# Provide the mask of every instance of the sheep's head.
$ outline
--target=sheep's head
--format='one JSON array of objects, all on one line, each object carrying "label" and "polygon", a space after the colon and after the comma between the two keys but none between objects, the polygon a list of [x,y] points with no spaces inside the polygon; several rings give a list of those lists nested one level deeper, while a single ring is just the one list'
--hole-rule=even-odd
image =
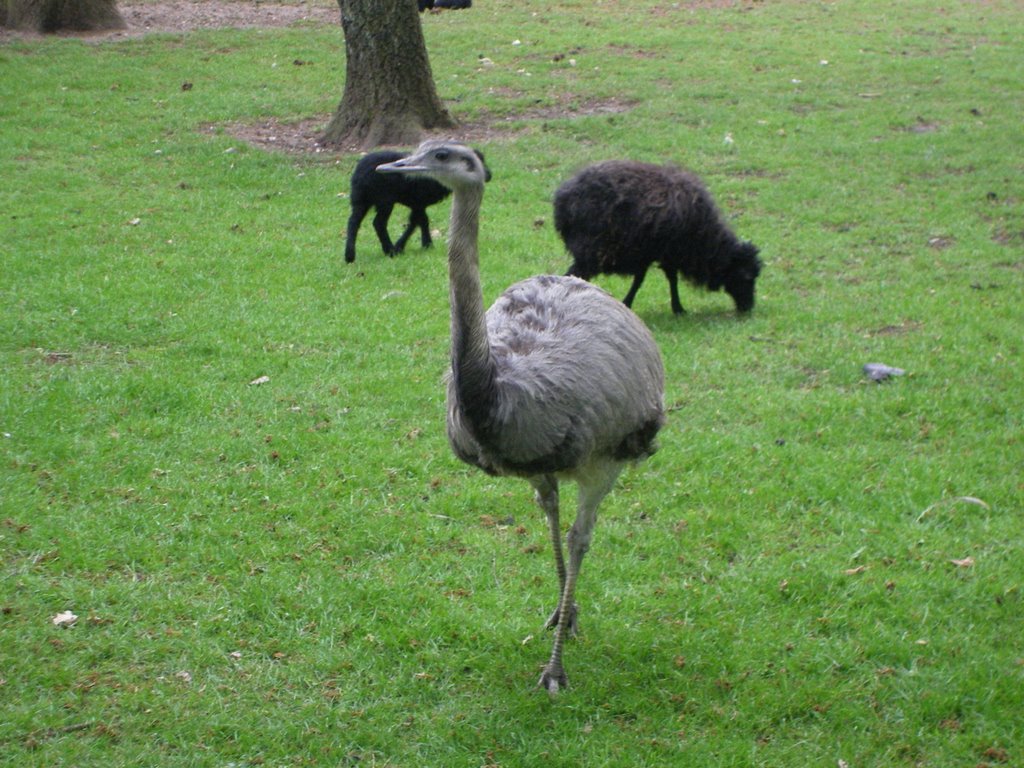
[{"label": "sheep's head", "polygon": [[723,281],[723,286],[726,292],[733,298],[738,312],[746,313],[752,310],[755,302],[755,282],[760,273],[762,263],[758,257],[759,249],[750,242],[742,242],[737,250]]}]

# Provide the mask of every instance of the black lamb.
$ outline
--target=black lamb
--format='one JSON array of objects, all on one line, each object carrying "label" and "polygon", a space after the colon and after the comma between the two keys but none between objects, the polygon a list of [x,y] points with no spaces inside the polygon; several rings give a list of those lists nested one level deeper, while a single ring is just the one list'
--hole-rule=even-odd
[{"label": "black lamb", "polygon": [[[388,175],[376,173],[377,166],[399,160],[409,153],[399,151],[383,150],[367,154],[357,163],[351,178],[350,192],[351,214],[348,222],[344,261],[351,263],[355,260],[355,244],[358,231],[370,208],[376,209],[373,225],[385,255],[393,256],[402,252],[408,240],[417,227],[421,230],[421,240],[424,248],[431,247],[432,241],[426,208],[445,199],[451,192],[433,179],[395,174]],[[408,225],[396,243],[392,243],[387,226],[395,204],[400,204],[411,209]],[[483,162],[483,154],[477,151],[478,155]],[[492,177],[487,169],[487,181]]]},{"label": "black lamb", "polygon": [[657,264],[665,273],[670,286],[672,311],[678,315],[684,312],[678,296],[677,278],[680,273],[689,283],[715,291],[725,288],[740,313],[750,312],[754,305],[755,282],[762,268],[756,245],[739,240],[725,223],[704,184],[692,173],[670,166],[662,166],[622,160],[601,162],[586,168],[560,186],[554,197],[554,223],[574,261],[568,273],[588,280],[600,273],[634,275],[633,283],[623,302],[630,307],[650,265]]}]

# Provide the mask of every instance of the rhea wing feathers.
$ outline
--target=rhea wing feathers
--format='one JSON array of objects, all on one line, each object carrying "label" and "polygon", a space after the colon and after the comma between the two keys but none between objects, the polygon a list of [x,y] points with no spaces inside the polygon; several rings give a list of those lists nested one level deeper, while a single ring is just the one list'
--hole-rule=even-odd
[{"label": "rhea wing feathers", "polygon": [[[511,286],[488,311],[486,317],[491,354],[495,364],[497,397],[485,419],[475,418],[472,425],[466,417],[466,392],[457,393],[453,382],[449,382],[448,434],[453,448],[460,458],[493,473],[530,475],[573,468],[583,457],[596,453],[622,458],[623,436],[656,431],[661,419],[662,364],[648,330],[629,309],[599,288],[574,278],[539,276]],[[636,458],[644,453],[640,448],[626,448],[627,458]],[[650,440],[632,441],[649,449]],[[658,414],[657,423],[652,430],[652,414]],[[617,328],[615,335],[607,332],[609,325]]]}]

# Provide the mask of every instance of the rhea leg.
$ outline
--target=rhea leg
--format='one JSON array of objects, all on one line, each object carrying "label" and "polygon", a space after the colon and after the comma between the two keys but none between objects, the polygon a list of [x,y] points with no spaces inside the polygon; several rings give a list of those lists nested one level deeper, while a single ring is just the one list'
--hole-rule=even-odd
[{"label": "rhea leg", "polygon": [[[536,491],[536,500],[544,512],[547,519],[559,584],[559,599],[555,609],[545,624],[545,628],[550,629],[557,627],[562,610],[562,598],[566,581],[566,569],[561,540],[559,508],[558,481],[553,475],[543,475],[530,479]],[[576,631],[576,618],[577,606],[573,603],[569,610],[570,633],[574,635]]]},{"label": "rhea leg", "polygon": [[609,462],[589,469],[578,477],[579,491],[577,516],[566,537],[569,558],[565,568],[552,653],[538,684],[553,695],[569,684],[562,663],[563,643],[575,628],[576,622],[575,588],[584,556],[589,548],[597,516],[598,507],[613,485],[622,467],[621,462]]}]

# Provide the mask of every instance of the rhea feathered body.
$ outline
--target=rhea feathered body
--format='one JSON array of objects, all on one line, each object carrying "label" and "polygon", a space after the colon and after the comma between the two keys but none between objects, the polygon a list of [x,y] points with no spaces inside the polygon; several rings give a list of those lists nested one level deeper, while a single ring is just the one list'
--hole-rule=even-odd
[{"label": "rhea feathered body", "polygon": [[[540,473],[570,473],[590,456],[602,456],[624,461],[644,457],[661,422],[661,359],[652,355],[642,359],[639,369],[614,364],[650,344],[650,335],[625,306],[582,280],[539,275],[509,287],[485,314],[491,364],[482,374],[458,358],[448,385],[448,435],[457,457],[492,474],[531,476]],[[620,334],[607,335],[608,322],[617,319],[622,327]]]}]

